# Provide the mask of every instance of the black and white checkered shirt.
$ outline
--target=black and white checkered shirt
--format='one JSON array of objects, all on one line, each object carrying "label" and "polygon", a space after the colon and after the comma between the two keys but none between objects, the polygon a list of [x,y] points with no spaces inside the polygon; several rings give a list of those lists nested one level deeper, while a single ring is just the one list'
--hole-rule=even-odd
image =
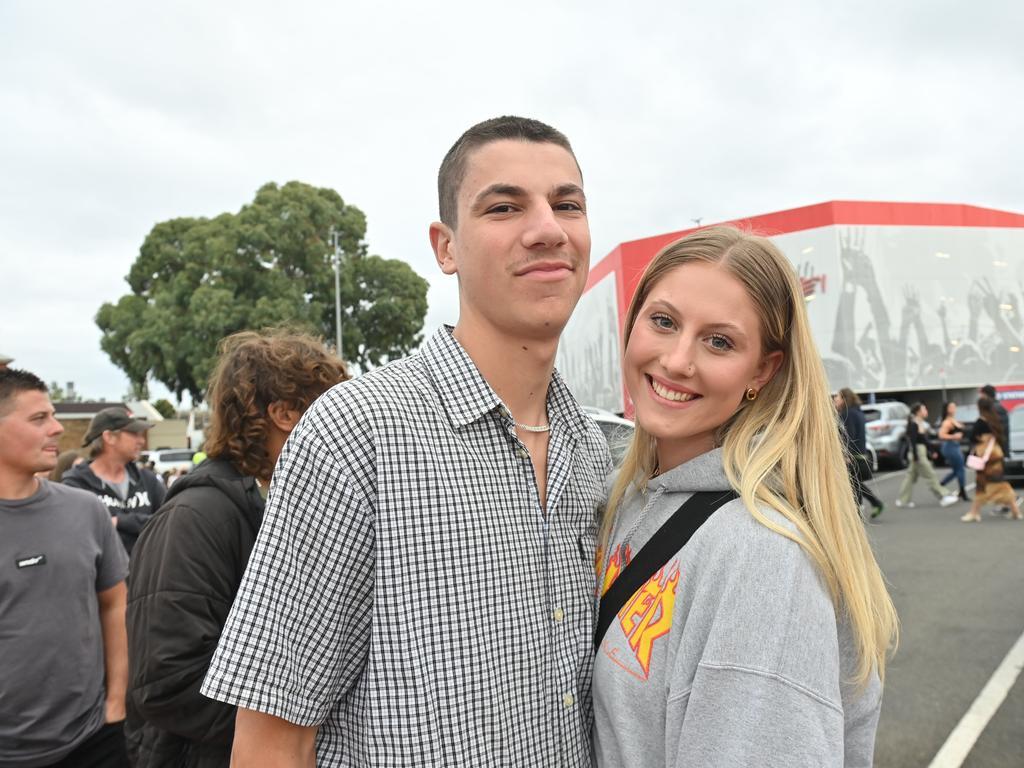
[{"label": "black and white checkered shirt", "polygon": [[581,410],[556,372],[546,398],[550,425],[546,515],[540,504],[531,461],[508,411],[447,328],[443,328],[416,354],[333,388],[310,408],[291,436],[278,463],[264,521],[245,576],[201,692],[210,697],[306,725],[320,724],[317,742],[318,766],[589,766],[590,750],[595,513],[611,463],[601,431]]}]

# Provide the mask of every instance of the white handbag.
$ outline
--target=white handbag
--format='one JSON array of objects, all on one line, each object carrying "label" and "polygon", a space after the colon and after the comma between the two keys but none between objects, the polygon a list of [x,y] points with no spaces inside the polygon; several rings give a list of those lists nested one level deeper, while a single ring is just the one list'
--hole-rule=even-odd
[{"label": "white handbag", "polygon": [[967,467],[976,471],[982,471],[984,470],[991,455],[995,440],[995,436],[990,436],[989,444],[985,452],[982,456],[971,454],[967,456],[966,463]]}]

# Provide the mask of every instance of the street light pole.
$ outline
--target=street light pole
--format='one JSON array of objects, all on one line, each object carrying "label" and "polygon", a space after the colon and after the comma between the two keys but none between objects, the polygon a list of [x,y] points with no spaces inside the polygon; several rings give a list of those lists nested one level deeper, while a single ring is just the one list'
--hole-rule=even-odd
[{"label": "street light pole", "polygon": [[333,246],[333,263],[335,282],[336,335],[336,350],[339,358],[344,359],[342,348],[342,326],[341,311],[340,288],[340,271],[341,251],[339,243],[339,234],[332,228],[330,235]]}]

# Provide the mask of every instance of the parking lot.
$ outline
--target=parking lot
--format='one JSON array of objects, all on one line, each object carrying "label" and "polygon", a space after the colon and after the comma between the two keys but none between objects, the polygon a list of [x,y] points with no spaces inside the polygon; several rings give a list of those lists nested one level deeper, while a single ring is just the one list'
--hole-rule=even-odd
[{"label": "parking lot", "polygon": [[876,747],[876,767],[889,768],[960,765],[993,768],[1024,766],[1024,678],[1019,677],[1024,639],[1024,523],[984,513],[982,524],[960,523],[967,504],[960,503],[943,509],[921,483],[915,490],[915,509],[898,509],[893,506],[904,472],[882,472],[872,484],[888,507],[882,516],[868,524],[868,531],[901,619],[901,644],[889,667]]}]

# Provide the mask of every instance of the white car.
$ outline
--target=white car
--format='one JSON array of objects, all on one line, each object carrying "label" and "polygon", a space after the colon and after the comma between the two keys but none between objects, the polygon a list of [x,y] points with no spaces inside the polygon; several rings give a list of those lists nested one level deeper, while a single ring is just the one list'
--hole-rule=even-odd
[{"label": "white car", "polygon": [[153,470],[158,476],[167,471],[173,471],[183,469],[190,471],[193,467],[192,457],[196,452],[188,449],[158,449],[142,453],[139,460],[144,464],[151,461],[155,464]]},{"label": "white car", "polygon": [[634,423],[618,416],[611,412],[598,408],[584,406],[583,410],[598,424],[608,443],[615,467],[620,464],[631,439],[634,429]]}]

